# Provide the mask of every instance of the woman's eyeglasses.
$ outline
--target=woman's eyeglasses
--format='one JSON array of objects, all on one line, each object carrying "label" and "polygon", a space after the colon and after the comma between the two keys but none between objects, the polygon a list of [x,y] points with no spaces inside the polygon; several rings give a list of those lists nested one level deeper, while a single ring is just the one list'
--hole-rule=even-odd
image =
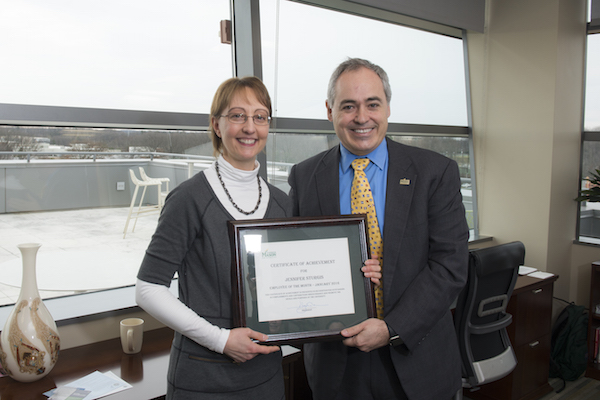
[{"label": "woman's eyeglasses", "polygon": [[261,114],[257,114],[252,116],[249,116],[243,113],[231,113],[226,115],[219,115],[222,117],[226,117],[231,123],[238,124],[242,124],[246,122],[249,117],[253,119],[254,124],[259,125],[267,125],[271,122],[271,117],[266,115]]}]

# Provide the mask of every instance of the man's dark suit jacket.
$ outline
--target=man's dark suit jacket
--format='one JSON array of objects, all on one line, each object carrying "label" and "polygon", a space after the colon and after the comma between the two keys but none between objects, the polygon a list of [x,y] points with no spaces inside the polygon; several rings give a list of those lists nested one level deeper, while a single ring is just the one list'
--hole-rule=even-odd
[{"label": "man's dark suit jacket", "polygon": [[[409,398],[427,400],[449,398],[461,387],[461,365],[450,307],[466,282],[468,255],[468,231],[460,188],[460,176],[456,162],[435,152],[400,144],[386,138],[389,155],[383,243],[383,281],[385,320],[404,341],[404,345],[391,349],[392,360],[403,388]],[[292,168],[289,179],[295,215],[304,216],[340,215],[339,188],[339,145],[296,165]],[[347,348],[340,342],[309,343],[304,346],[306,372],[315,399],[333,399],[341,382],[347,357]]]}]

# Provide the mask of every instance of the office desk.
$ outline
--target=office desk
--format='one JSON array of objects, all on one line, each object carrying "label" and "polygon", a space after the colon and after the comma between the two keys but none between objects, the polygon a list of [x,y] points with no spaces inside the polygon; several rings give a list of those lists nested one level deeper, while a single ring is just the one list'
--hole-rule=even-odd
[{"label": "office desk", "polygon": [[[8,377],[0,378],[0,400],[47,400],[43,393],[56,387],[64,385],[97,370],[103,373],[111,371],[132,385],[132,388],[103,398],[109,400],[154,399],[164,399],[166,392],[166,380],[170,348],[173,336],[173,331],[167,327],[155,330],[144,332],[144,341],[141,353],[133,355],[123,354],[119,338],[70,349],[60,352],[57,364],[49,374],[39,381],[28,383],[18,382]],[[286,398],[291,400],[293,391],[293,372],[294,362],[300,358],[300,352],[285,356],[283,361],[284,373],[286,380]]]},{"label": "office desk", "polygon": [[0,399],[5,400],[47,400],[43,393],[56,387],[64,385],[97,370],[101,372],[111,371],[134,387],[105,398],[112,400],[149,399],[161,398],[166,392],[166,375],[168,363],[168,356],[173,335],[172,331],[167,328],[144,332],[144,341],[141,353],[133,355],[123,354],[119,338],[61,351],[56,365],[50,373],[39,381],[24,383],[18,382],[8,377],[0,378]]},{"label": "office desk", "polygon": [[507,329],[511,342],[516,354],[518,364],[513,372],[501,380],[483,385],[475,392],[463,391],[466,397],[477,400],[535,400],[554,390],[548,383],[551,335],[553,284],[559,277],[555,275],[546,279],[540,279],[527,276],[519,276],[506,311],[513,316],[513,321]]},{"label": "office desk", "polygon": [[[166,392],[166,375],[170,347],[173,334],[168,327],[144,333],[144,345],[141,353],[137,355],[127,355],[122,352],[119,338],[61,351],[57,364],[51,372],[40,381],[29,383],[19,383],[8,377],[0,378],[0,399],[5,400],[48,400],[42,393],[70,382],[96,370],[103,372],[111,371],[131,384],[133,388],[104,398],[108,400],[163,399]],[[505,400],[509,399],[530,400],[536,399],[553,390],[548,383],[553,285],[558,276],[542,280],[520,275],[508,305],[508,312],[513,315],[513,322],[507,329],[518,359],[517,368],[508,376],[498,381],[483,385],[479,391],[471,393],[465,390],[465,395],[470,399],[493,400]],[[284,356],[283,361],[287,400],[297,399],[307,400],[311,397],[306,380],[300,352]]]}]

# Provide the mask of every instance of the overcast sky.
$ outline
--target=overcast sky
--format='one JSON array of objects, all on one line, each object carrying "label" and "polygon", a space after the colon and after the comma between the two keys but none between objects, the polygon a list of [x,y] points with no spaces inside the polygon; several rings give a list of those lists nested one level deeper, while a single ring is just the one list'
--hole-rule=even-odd
[{"label": "overcast sky", "polygon": [[[171,2],[152,0],[108,0],[98,1],[64,0],[0,0],[0,11],[3,16],[0,32],[4,62],[0,64],[0,102],[7,103],[207,113],[217,86],[232,75],[231,46],[219,43],[219,20],[230,19],[229,0],[178,0]],[[366,58],[383,67],[388,73],[392,87],[392,122],[456,125],[467,125],[463,51],[461,40],[287,1],[261,0],[263,55],[263,77],[273,98],[277,116],[304,118],[326,118],[324,103],[329,76],[335,67],[348,56]],[[600,40],[595,40],[589,57],[588,82],[593,91],[588,91],[586,102],[596,110],[600,109]],[[600,115],[587,114],[586,125],[600,126]]]}]

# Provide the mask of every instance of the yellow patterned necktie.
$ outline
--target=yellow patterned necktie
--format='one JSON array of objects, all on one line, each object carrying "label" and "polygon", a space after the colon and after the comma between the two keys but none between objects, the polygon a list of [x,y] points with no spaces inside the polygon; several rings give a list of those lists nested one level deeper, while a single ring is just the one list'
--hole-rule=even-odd
[{"label": "yellow patterned necktie", "polygon": [[[351,163],[354,170],[354,176],[351,189],[351,206],[353,214],[367,214],[368,231],[371,254],[377,254],[381,266],[383,266],[382,260],[383,246],[374,203],[369,183],[364,170],[371,161],[367,158],[358,158]],[[375,288],[376,309],[378,318],[383,319],[383,298],[382,283]]]}]

